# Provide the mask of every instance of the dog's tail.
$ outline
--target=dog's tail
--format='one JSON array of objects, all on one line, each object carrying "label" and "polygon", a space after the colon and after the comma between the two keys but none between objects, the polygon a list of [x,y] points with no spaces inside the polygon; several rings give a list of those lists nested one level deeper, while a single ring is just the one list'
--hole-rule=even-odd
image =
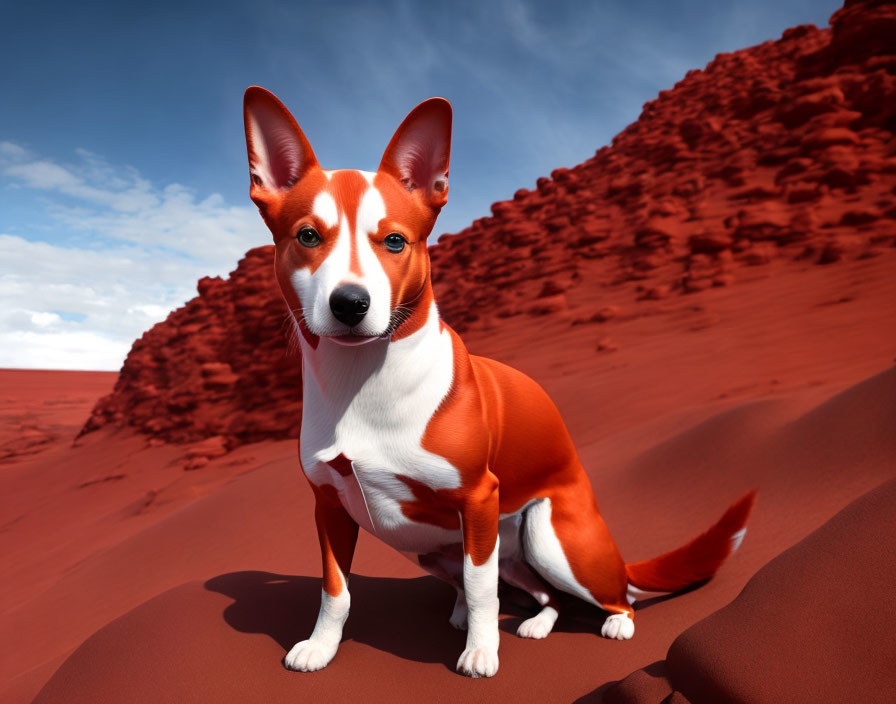
[{"label": "dog's tail", "polygon": [[751,491],[736,501],[712,527],[682,547],[655,558],[626,565],[631,597],[638,594],[631,589],[652,592],[676,592],[713,577],[727,557],[738,549],[746,533],[746,524],[757,492]]}]

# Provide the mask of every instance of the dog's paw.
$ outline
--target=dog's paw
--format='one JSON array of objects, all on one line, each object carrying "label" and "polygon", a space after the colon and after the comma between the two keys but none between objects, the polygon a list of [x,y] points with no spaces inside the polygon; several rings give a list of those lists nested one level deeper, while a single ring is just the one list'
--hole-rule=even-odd
[{"label": "dog's paw", "polygon": [[613,614],[606,618],[601,630],[601,636],[612,639],[624,640],[631,639],[634,634],[634,624],[632,619],[626,614]]},{"label": "dog's paw", "polygon": [[450,617],[449,620],[450,625],[459,630],[467,630],[468,626],[468,608],[465,602],[462,604],[456,604]]},{"label": "dog's paw", "polygon": [[467,648],[461,655],[457,664],[457,670],[463,674],[473,678],[486,677],[492,677],[497,673],[499,664],[497,650],[492,648],[481,647],[479,648]]},{"label": "dog's paw", "polygon": [[551,631],[557,619],[558,615],[557,610],[550,606],[546,606],[535,616],[521,623],[517,631],[517,635],[522,638],[541,639],[545,638]]},{"label": "dog's paw", "polygon": [[283,661],[287,669],[304,672],[310,672],[322,669],[327,666],[335,655],[337,648],[326,646],[309,639],[296,644],[285,657]]}]

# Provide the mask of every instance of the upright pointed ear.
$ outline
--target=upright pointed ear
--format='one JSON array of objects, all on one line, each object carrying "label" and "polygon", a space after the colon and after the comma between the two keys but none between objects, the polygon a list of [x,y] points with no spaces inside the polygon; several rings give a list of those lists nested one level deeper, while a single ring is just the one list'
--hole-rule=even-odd
[{"label": "upright pointed ear", "polygon": [[447,202],[452,113],[450,102],[442,98],[431,98],[421,103],[406,117],[397,130],[384,153],[379,169],[398,178],[410,192],[419,191],[430,206],[437,211]]},{"label": "upright pointed ear", "polygon": [[317,166],[317,160],[307,139],[290,112],[272,93],[258,86],[252,86],[246,90],[244,98],[244,121],[251,181],[250,197],[261,208],[268,207],[299,180],[310,169]]}]

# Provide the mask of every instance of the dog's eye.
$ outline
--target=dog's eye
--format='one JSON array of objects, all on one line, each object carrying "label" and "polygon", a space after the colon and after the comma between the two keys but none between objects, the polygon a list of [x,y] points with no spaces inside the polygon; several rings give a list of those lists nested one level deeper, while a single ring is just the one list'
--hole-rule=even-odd
[{"label": "dog's eye", "polygon": [[391,233],[384,238],[384,243],[388,251],[395,253],[398,253],[402,251],[407,243],[406,239],[401,235],[397,233]]},{"label": "dog's eye", "polygon": [[320,236],[316,230],[308,225],[299,230],[296,236],[299,243],[306,247],[310,248],[318,246],[322,240]]}]

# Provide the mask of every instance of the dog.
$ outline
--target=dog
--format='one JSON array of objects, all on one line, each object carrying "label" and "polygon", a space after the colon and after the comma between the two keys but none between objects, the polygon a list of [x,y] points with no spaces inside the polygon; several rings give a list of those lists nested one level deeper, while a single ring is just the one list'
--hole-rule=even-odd
[{"label": "dog", "polygon": [[439,317],[431,283],[427,239],[447,198],[452,112],[449,102],[437,97],[422,102],[402,122],[389,143],[376,172],[322,169],[295,118],[271,92],[253,85],[244,94],[244,117],[250,172],[250,195],[275,240],[275,274],[299,334],[303,369],[303,413],[299,446],[300,464],[315,497],[315,518],[322,556],[322,590],[319,614],[311,636],[293,646],[283,661],[288,669],[308,672],[326,667],[336,654],[350,606],[348,577],[360,526],[458,590],[450,624],[468,632],[456,669],[470,677],[491,677],[499,670],[498,579],[531,594],[541,609],[518,627],[519,637],[546,638],[558,617],[557,589],[582,599],[607,613],[600,635],[621,640],[634,636],[633,600],[646,592],[675,592],[710,578],[742,541],[754,494],[743,496],[706,532],[679,549],[650,560],[626,565],[601,515],[590,484],[558,409],[536,381],[497,361],[469,354],[459,336]]}]

